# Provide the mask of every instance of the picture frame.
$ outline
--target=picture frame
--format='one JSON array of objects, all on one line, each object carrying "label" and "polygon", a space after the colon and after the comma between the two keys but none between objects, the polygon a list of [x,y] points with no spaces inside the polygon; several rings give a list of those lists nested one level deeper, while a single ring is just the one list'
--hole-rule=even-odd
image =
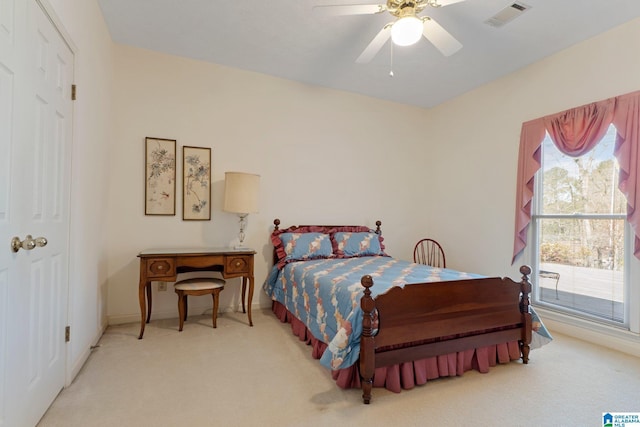
[{"label": "picture frame", "polygon": [[184,146],[183,151],[183,220],[211,220],[211,148],[202,147]]},{"label": "picture frame", "polygon": [[171,216],[176,214],[176,140],[163,138],[145,137],[145,215],[162,215]]}]

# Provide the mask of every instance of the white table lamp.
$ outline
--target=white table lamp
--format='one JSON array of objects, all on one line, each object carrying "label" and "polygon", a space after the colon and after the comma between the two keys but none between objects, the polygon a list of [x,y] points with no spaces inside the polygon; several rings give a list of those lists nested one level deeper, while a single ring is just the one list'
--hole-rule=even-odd
[{"label": "white table lamp", "polygon": [[223,211],[239,214],[240,222],[239,243],[234,249],[244,249],[243,244],[245,236],[246,220],[249,213],[258,213],[258,195],[260,176],[258,175],[240,172],[225,172],[225,187]]}]

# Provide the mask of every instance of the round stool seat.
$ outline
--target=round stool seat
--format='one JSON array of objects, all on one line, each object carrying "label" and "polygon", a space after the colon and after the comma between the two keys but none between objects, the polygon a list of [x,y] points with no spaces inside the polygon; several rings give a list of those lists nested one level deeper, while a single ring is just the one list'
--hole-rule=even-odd
[{"label": "round stool seat", "polygon": [[213,299],[213,308],[212,317],[213,327],[216,328],[218,307],[219,303],[219,294],[224,288],[225,280],[217,278],[192,278],[178,281],[174,285],[175,291],[178,295],[179,327],[179,331],[183,331],[183,325],[188,316],[187,295],[194,296],[211,295]]},{"label": "round stool seat", "polygon": [[176,290],[191,291],[213,289],[224,287],[225,283],[225,280],[217,278],[191,278],[176,282],[174,286]]}]

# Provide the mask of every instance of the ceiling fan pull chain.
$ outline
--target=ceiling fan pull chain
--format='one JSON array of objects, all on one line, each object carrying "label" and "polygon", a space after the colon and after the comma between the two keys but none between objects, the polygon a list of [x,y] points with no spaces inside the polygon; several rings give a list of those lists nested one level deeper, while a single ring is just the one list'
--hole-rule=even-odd
[{"label": "ceiling fan pull chain", "polygon": [[394,77],[393,66],[393,43],[390,43],[390,70],[389,75],[390,77]]}]

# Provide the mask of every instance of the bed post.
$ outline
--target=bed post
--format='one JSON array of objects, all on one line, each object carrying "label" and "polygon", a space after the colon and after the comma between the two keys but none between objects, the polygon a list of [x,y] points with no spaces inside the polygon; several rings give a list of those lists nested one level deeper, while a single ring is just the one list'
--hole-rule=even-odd
[{"label": "bed post", "polygon": [[[273,265],[276,265],[278,262],[278,256],[276,247],[274,245],[273,252]],[[277,217],[273,222],[274,226],[274,229],[272,233],[278,231],[279,229],[280,221]]]},{"label": "bed post", "polygon": [[529,311],[529,297],[532,287],[528,277],[532,271],[530,267],[526,265],[521,266],[519,271],[523,275],[520,283],[521,287],[520,312],[522,313],[523,325],[522,339],[520,341],[520,346],[523,363],[527,365],[529,358],[529,353],[530,349],[529,345],[531,341],[532,331],[532,324],[531,315]]},{"label": "bed post", "polygon": [[381,235],[381,221],[379,220],[374,224],[376,224],[376,228],[375,233],[379,235]]},{"label": "bed post", "polygon": [[361,299],[361,307],[363,311],[363,328],[360,343],[360,374],[363,393],[362,397],[365,404],[369,404],[371,399],[372,386],[375,367],[374,354],[374,339],[372,333],[373,319],[373,315],[375,308],[375,302],[371,295],[370,289],[373,285],[372,276],[366,275],[361,278],[361,285],[365,288],[363,297]]}]

